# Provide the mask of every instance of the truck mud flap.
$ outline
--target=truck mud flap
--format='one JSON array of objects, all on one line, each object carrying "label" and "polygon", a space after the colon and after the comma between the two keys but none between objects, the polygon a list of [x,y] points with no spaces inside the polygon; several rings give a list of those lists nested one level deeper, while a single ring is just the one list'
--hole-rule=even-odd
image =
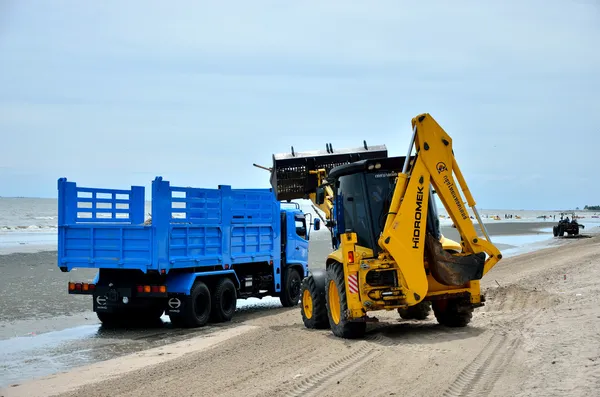
[{"label": "truck mud flap", "polygon": [[183,314],[186,306],[189,302],[189,296],[182,294],[170,294],[168,297],[166,306],[165,310],[165,314],[178,316]]},{"label": "truck mud flap", "polygon": [[485,253],[466,255],[454,255],[444,250],[440,242],[436,238],[427,233],[426,246],[426,253],[430,271],[435,280],[442,284],[450,286],[462,286],[472,280],[480,280],[483,275],[485,260]]},{"label": "truck mud flap", "polygon": [[344,149],[333,149],[331,144],[326,145],[327,150],[320,150],[305,152],[296,152],[292,149],[290,153],[273,154],[273,166],[271,170],[270,182],[276,195],[277,200],[289,200],[307,198],[309,193],[314,193],[318,184],[318,176],[309,172],[324,168],[327,173],[334,167],[366,159],[387,158],[388,154],[385,145],[368,146],[365,141],[363,147]]}]

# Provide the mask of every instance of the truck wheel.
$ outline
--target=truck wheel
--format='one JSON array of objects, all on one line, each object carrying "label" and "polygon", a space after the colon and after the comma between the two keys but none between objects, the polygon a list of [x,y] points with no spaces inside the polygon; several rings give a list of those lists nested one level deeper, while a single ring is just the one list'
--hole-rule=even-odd
[{"label": "truck wheel", "polygon": [[301,312],[304,325],[310,329],[324,329],[329,328],[329,320],[327,315],[327,311],[325,293],[325,281],[326,275],[323,270],[312,271],[309,276],[305,277],[302,282],[301,293]]},{"label": "truck wheel", "polygon": [[557,226],[553,226],[553,233],[554,237],[558,236],[558,228]]},{"label": "truck wheel", "polygon": [[430,313],[431,309],[431,303],[428,301],[422,301],[416,305],[403,309],[399,309],[397,310],[401,318],[407,320],[423,320],[427,319]]},{"label": "truck wheel", "polygon": [[329,266],[327,270],[326,287],[326,300],[329,323],[332,331],[336,336],[348,339],[362,338],[366,331],[366,322],[351,322],[347,320],[347,316],[348,308],[346,291],[345,286],[345,279],[342,264],[336,263]]},{"label": "truck wheel", "polygon": [[183,315],[181,317],[174,315],[170,316],[172,324],[179,327],[187,327],[191,328],[196,327],[201,327],[207,324],[209,320],[211,312],[211,295],[209,290],[205,283],[197,279],[192,288],[185,307]]},{"label": "truck wheel", "polygon": [[446,299],[446,300],[433,301],[433,310],[436,318],[439,324],[450,327],[464,327],[468,325],[472,318],[473,308],[469,301],[466,301],[462,299]]},{"label": "truck wheel", "polygon": [[234,283],[228,278],[221,278],[217,283],[214,288],[211,299],[212,303],[211,315],[211,319],[216,322],[225,322],[230,321],[234,314],[236,309],[237,299],[237,292]]},{"label": "truck wheel", "polygon": [[281,294],[280,299],[281,304],[285,307],[292,307],[297,305],[300,299],[300,288],[302,280],[300,275],[298,271],[294,268],[287,268],[284,275],[283,285],[283,289]]}]

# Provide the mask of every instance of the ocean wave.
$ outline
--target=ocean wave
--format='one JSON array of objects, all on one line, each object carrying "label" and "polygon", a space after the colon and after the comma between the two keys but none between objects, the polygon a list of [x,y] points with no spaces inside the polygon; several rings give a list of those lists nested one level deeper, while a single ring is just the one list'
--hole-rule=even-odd
[{"label": "ocean wave", "polygon": [[48,232],[57,231],[58,227],[55,225],[26,225],[28,226],[20,225],[12,225],[8,226],[4,225],[0,227],[0,232],[36,232],[34,231]]}]

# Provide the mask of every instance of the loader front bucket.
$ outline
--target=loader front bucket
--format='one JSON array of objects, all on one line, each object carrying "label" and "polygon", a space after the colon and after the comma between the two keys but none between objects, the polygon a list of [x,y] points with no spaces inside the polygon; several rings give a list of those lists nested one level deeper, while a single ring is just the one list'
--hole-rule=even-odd
[{"label": "loader front bucket", "polygon": [[330,144],[326,144],[326,150],[320,150],[304,152],[295,152],[292,146],[290,153],[273,154],[273,164],[270,182],[276,194],[277,200],[288,200],[308,198],[308,194],[315,192],[318,185],[318,176],[309,172],[324,169],[328,173],[334,167],[365,159],[387,158],[387,149],[385,145],[368,146],[364,141],[363,147],[334,150]]}]

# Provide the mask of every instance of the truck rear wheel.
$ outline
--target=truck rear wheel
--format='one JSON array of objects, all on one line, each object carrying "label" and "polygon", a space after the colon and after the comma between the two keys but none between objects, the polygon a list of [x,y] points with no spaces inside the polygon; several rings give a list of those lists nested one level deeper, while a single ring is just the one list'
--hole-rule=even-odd
[{"label": "truck rear wheel", "polygon": [[450,327],[464,327],[468,325],[472,318],[473,308],[469,301],[464,299],[447,299],[443,300],[434,301],[432,305],[435,316],[439,324]]},{"label": "truck rear wheel", "polygon": [[297,305],[300,299],[300,290],[302,280],[300,275],[298,271],[294,268],[288,267],[284,274],[283,282],[283,286],[281,294],[280,299],[281,304],[285,307],[292,307]]},{"label": "truck rear wheel", "polygon": [[345,279],[342,265],[338,263],[334,263],[327,268],[326,289],[326,299],[328,316],[331,329],[336,336],[348,339],[362,338],[366,331],[366,322],[354,322],[348,321],[347,316],[348,308],[346,291],[345,286]]},{"label": "truck rear wheel", "polygon": [[431,311],[431,303],[427,301],[422,301],[416,305],[403,309],[398,309],[398,312],[401,318],[407,320],[423,320],[427,319]]},{"label": "truck rear wheel", "polygon": [[305,277],[302,282],[301,293],[301,312],[304,325],[310,329],[324,329],[329,328],[329,320],[327,315],[327,311],[325,293],[325,283],[326,275],[323,270],[312,271],[309,276]]},{"label": "truck rear wheel", "polygon": [[555,237],[558,236],[558,226],[553,226],[553,234]]},{"label": "truck rear wheel", "polygon": [[212,302],[211,315],[212,320],[216,322],[226,322],[231,320],[236,310],[237,298],[237,292],[234,283],[228,278],[221,278],[214,287],[211,299]]},{"label": "truck rear wheel", "polygon": [[196,327],[201,327],[207,324],[210,318],[211,310],[211,296],[210,291],[204,282],[197,279],[192,288],[183,312],[181,315],[170,315],[171,322],[174,326],[181,327],[187,327],[191,328]]}]

